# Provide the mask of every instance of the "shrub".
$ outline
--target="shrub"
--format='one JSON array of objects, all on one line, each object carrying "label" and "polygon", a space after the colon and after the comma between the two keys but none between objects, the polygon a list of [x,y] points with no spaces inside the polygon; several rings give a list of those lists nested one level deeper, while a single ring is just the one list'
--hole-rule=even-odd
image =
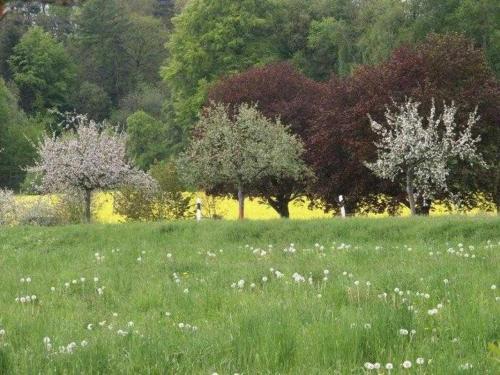
[{"label": "shrub", "polygon": [[0,225],[11,225],[15,223],[16,219],[16,215],[17,207],[13,192],[9,190],[0,189]]},{"label": "shrub", "polygon": [[114,211],[119,214],[125,216],[128,220],[151,221],[179,219],[185,218],[191,215],[190,209],[191,205],[191,195],[183,195],[183,185],[179,181],[175,164],[168,162],[163,162],[153,165],[150,171],[150,175],[158,182],[158,189],[155,191],[149,191],[139,190],[132,187],[126,187],[122,189],[114,194]]},{"label": "shrub", "polygon": [[18,215],[17,220],[19,224],[24,225],[28,225],[51,226],[61,224],[61,219],[58,215],[54,205],[52,205],[50,201],[41,197],[32,202],[28,202],[19,204]]}]

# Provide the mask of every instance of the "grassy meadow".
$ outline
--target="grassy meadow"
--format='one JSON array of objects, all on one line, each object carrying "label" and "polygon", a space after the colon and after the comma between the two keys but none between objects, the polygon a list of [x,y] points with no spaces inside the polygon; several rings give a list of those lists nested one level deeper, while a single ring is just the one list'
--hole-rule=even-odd
[{"label": "grassy meadow", "polygon": [[0,228],[0,374],[319,374],[500,374],[499,350],[496,342],[500,337],[500,243],[500,219],[496,217],[440,217],[436,218],[340,219],[296,221],[283,220],[234,222],[218,221],[107,225],[101,224],[47,228],[18,227]]}]

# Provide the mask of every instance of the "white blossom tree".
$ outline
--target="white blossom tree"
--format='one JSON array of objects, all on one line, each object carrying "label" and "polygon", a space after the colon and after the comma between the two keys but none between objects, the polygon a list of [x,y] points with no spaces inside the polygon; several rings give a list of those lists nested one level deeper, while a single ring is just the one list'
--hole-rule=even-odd
[{"label": "white blossom tree", "polygon": [[126,157],[126,134],[104,130],[102,125],[95,122],[82,115],[68,116],[68,121],[74,123],[67,126],[75,131],[68,131],[59,137],[46,135],[37,147],[39,159],[33,167],[28,168],[29,172],[39,173],[41,177],[40,191],[50,193],[66,193],[70,191],[82,193],[84,197],[85,218],[88,223],[91,217],[91,203],[92,193],[96,190],[107,190],[127,186],[133,186],[146,189],[154,189],[156,185],[155,181],[147,174],[131,166]]},{"label": "white blossom tree", "polygon": [[397,111],[391,112],[388,108],[385,115],[387,126],[380,125],[370,117],[371,128],[379,137],[379,141],[374,143],[379,151],[377,161],[364,164],[379,177],[396,181],[400,181],[405,188],[412,215],[416,214],[416,198],[421,197],[424,202],[431,199],[439,192],[448,192],[447,178],[450,173],[451,162],[457,158],[470,163],[486,166],[476,147],[481,138],[472,136],[472,129],[478,120],[477,111],[469,114],[467,125],[460,127],[456,124],[455,119],[457,109],[454,103],[449,106],[445,104],[442,115],[436,116],[436,109],[433,102],[430,114],[425,124],[419,113],[419,103],[409,98],[405,103],[397,106]]},{"label": "white blossom tree", "polygon": [[244,219],[244,196],[264,197],[267,183],[270,179],[283,180],[288,179],[300,181],[305,176],[312,176],[312,173],[301,158],[305,150],[300,139],[289,133],[287,128],[279,120],[273,121],[266,118],[253,106],[245,104],[240,105],[232,117],[225,106],[218,104],[207,109],[196,126],[194,136],[187,150],[179,159],[178,166],[181,175],[187,183],[208,191],[214,191],[224,194],[237,194],[239,203],[239,218]]}]

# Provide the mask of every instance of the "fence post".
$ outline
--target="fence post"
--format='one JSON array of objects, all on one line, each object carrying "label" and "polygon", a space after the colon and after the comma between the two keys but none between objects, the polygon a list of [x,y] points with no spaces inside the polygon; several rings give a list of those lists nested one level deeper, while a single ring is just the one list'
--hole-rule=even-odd
[{"label": "fence post", "polygon": [[200,222],[202,218],[202,214],[201,210],[202,202],[200,198],[197,198],[196,201],[196,218],[197,222]]},{"label": "fence post", "polygon": [[343,195],[339,195],[339,201],[341,213],[342,218],[346,218],[345,204]]}]

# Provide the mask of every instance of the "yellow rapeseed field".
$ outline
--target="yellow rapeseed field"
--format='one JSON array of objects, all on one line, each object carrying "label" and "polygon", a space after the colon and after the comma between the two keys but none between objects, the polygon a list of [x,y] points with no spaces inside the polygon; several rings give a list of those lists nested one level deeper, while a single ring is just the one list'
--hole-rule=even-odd
[{"label": "yellow rapeseed field", "polygon": [[[193,200],[198,197],[202,199],[203,205],[203,210],[205,215],[210,211],[219,214],[223,219],[232,220],[236,220],[238,216],[238,204],[236,200],[228,198],[216,198],[208,197],[203,193],[193,194]],[[125,217],[117,214],[113,211],[113,194],[101,192],[94,195],[94,199],[93,206],[95,209],[94,213],[96,221],[100,223],[116,223],[125,222]],[[279,215],[268,205],[257,199],[247,199],[245,203],[245,215],[247,219],[254,220],[266,220],[279,218]],[[332,214],[326,214],[320,209],[309,209],[307,200],[306,202],[293,202],[290,206],[290,217],[293,219],[310,219],[327,218],[332,217]],[[443,206],[435,205],[430,215],[437,216],[445,215],[451,213]],[[28,202],[40,198],[33,196],[18,196],[17,199],[21,201]],[[475,209],[467,212],[467,215],[480,215],[485,213],[479,209]],[[51,202],[57,202],[57,196],[46,196],[41,199],[47,199]],[[402,216],[409,216],[410,212],[405,206],[402,210]],[[369,217],[384,217],[389,216],[386,214],[370,214]]]}]

